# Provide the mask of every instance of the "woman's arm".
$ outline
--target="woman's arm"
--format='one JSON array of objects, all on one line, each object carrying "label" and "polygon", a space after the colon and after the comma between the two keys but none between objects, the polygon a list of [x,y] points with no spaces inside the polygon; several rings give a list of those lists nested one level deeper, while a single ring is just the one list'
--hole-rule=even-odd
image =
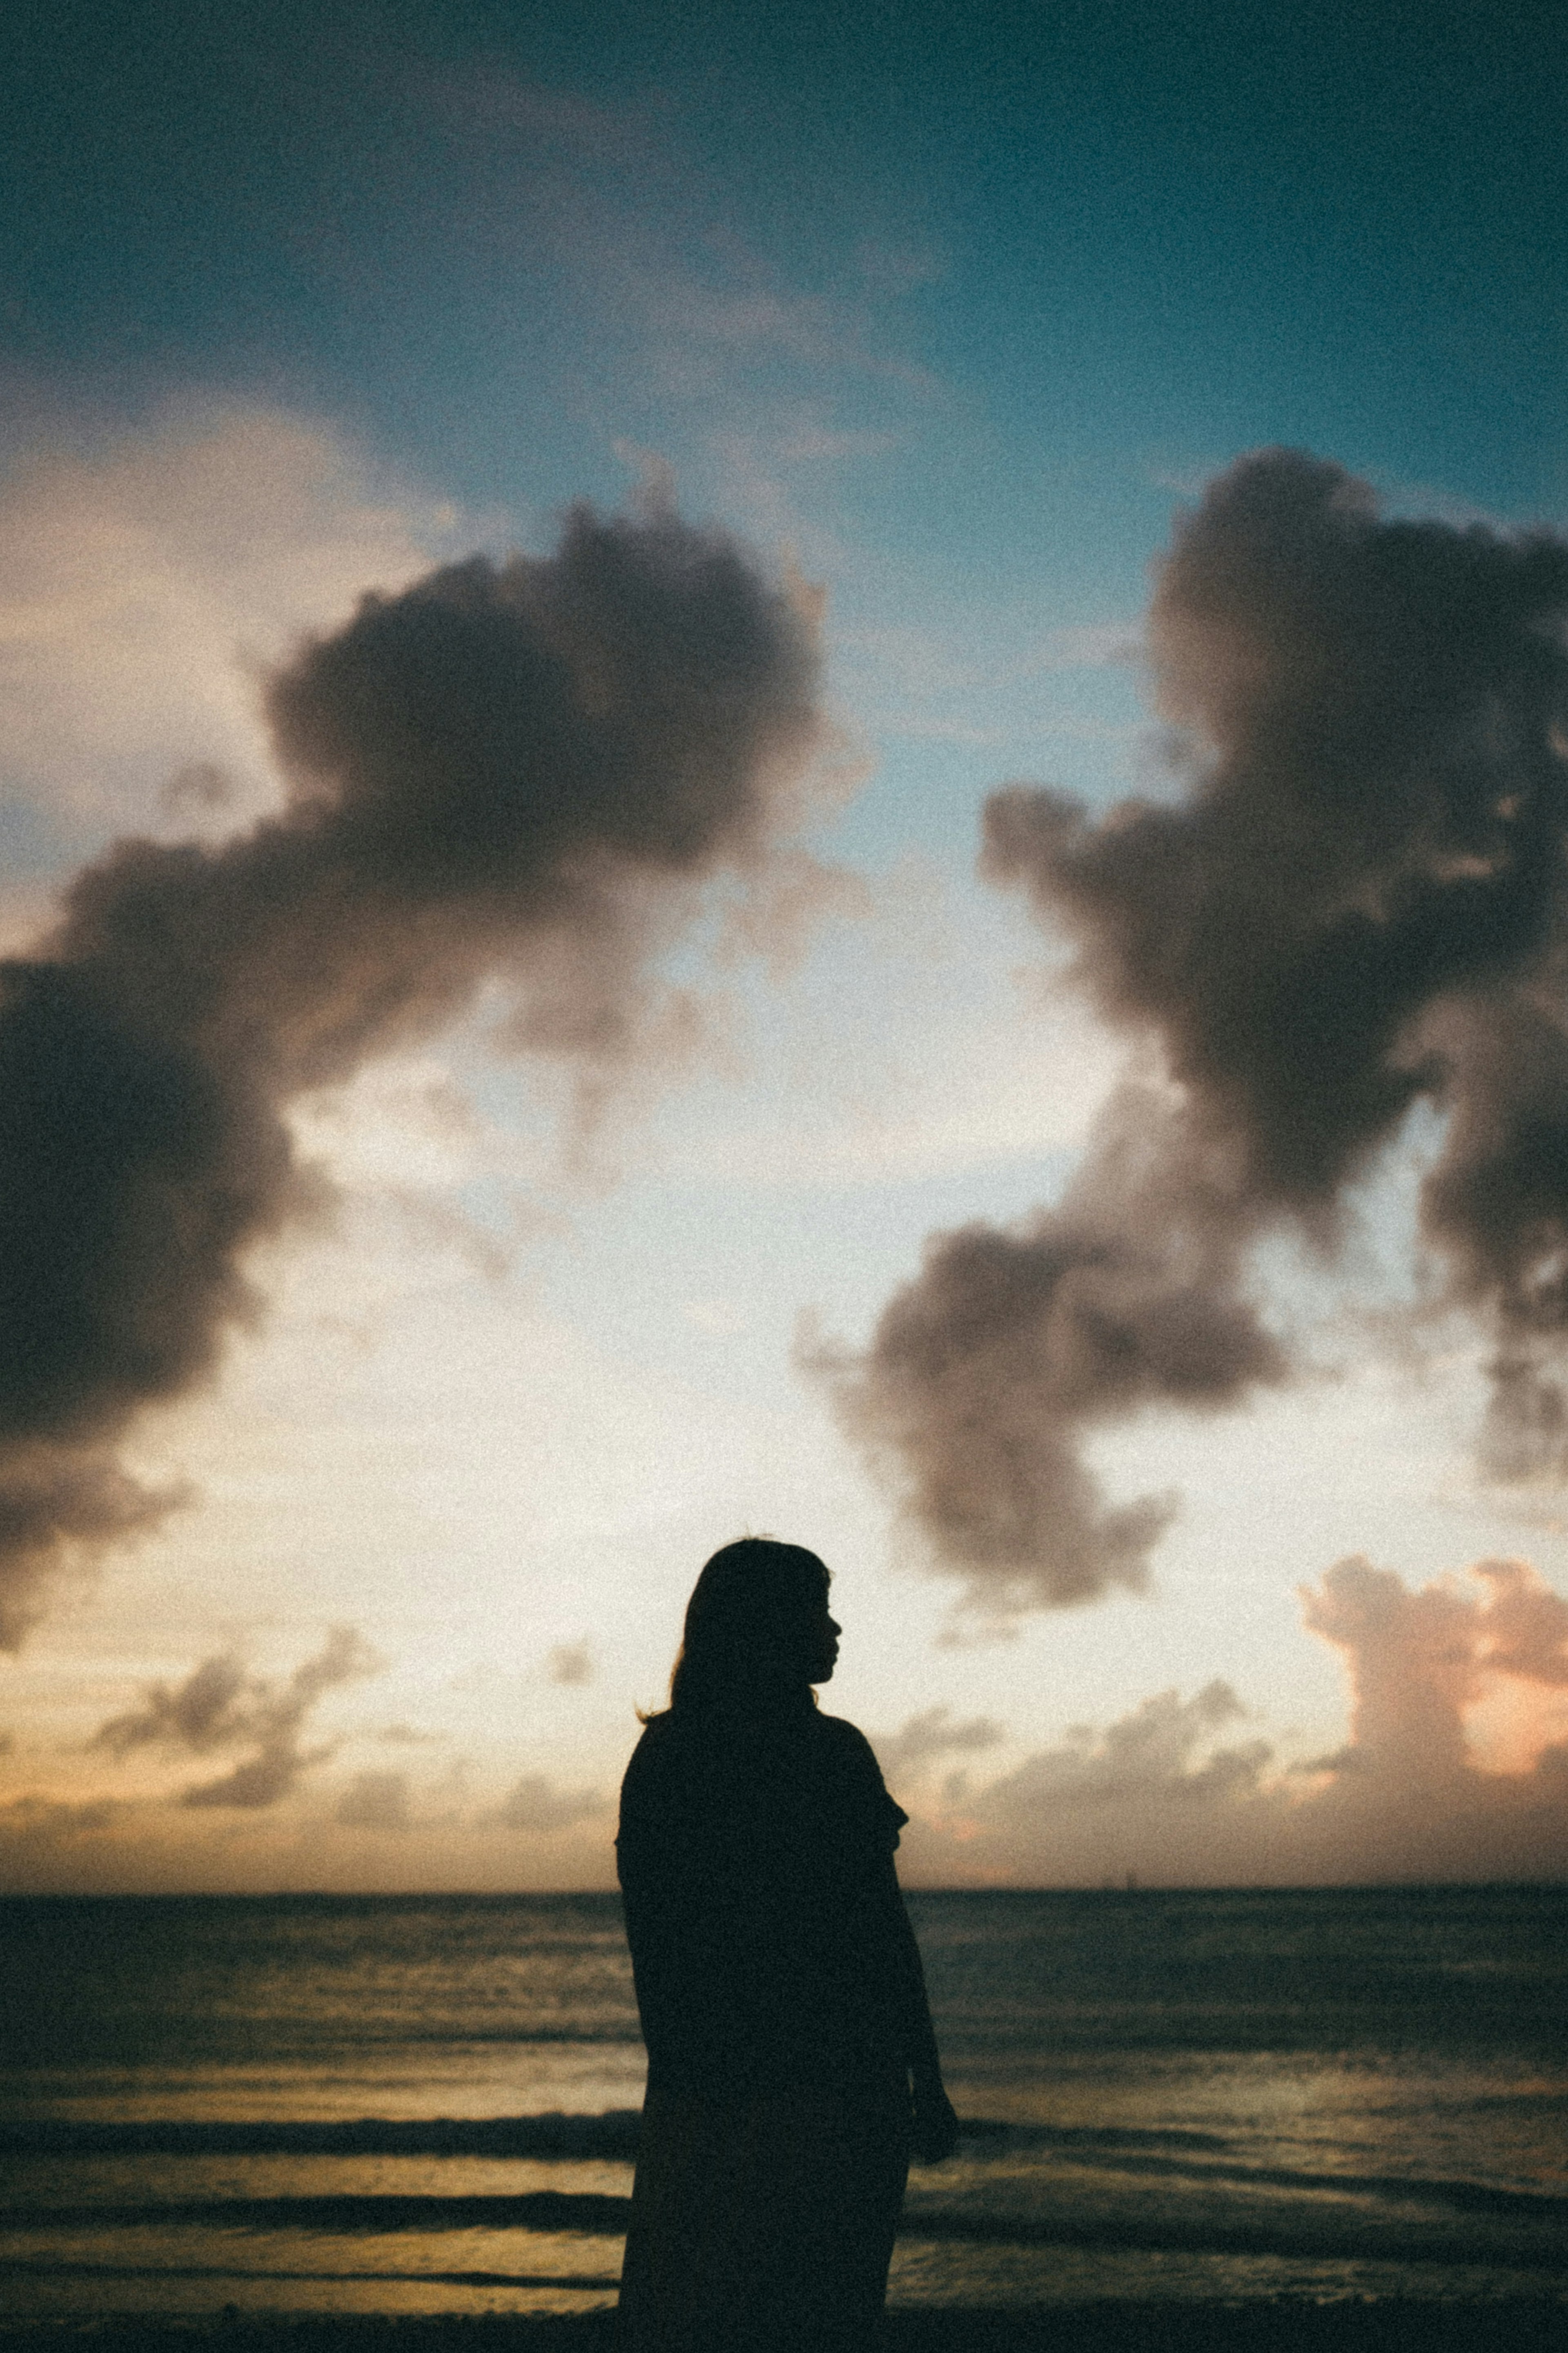
[{"label": "woman's arm", "polygon": [[921,1957],[899,1883],[893,1851],[908,1817],[889,1795],[874,1752],[863,1735],[844,1725],[853,1754],[853,1769],[860,1780],[860,1804],[869,1810],[863,1818],[876,1826],[868,1833],[878,1848],[874,1885],[885,1952],[891,1965],[892,1994],[902,2046],[912,2085],[912,2149],[921,2162],[939,2162],[954,2152],[959,2125],[944,2088]]},{"label": "woman's arm", "polygon": [[900,2019],[912,2085],[912,2144],[914,2156],[923,2163],[938,2163],[953,2153],[958,2138],[958,2121],[944,2088],[920,1954],[889,1852],[884,1897],[898,1972]]},{"label": "woman's arm", "polygon": [[643,2035],[651,2063],[663,2057],[679,2034],[680,1971],[678,1907],[674,1904],[672,1843],[664,1827],[647,1735],[633,1757],[623,1783],[616,1847],[617,1873],[622,1892],[624,1919]]}]

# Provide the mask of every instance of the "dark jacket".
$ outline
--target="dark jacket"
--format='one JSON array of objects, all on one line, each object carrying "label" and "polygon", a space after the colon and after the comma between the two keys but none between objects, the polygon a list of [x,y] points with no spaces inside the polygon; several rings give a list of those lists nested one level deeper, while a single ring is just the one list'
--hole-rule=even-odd
[{"label": "dark jacket", "polygon": [[901,2079],[930,2027],[917,1953],[905,1915],[891,1857],[906,1817],[887,1794],[870,1746],[854,1726],[804,1704],[772,1715],[666,1714],[648,1723],[624,1778],[617,1855],[641,2020],[649,2059],[649,2088],[726,2099],[818,2085],[848,2088]]}]

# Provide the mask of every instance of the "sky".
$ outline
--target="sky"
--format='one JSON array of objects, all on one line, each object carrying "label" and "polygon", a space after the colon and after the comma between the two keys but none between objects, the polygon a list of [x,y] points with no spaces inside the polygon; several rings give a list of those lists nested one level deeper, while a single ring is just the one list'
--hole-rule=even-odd
[{"label": "sky", "polygon": [[23,1891],[544,1888],[612,1885],[615,1790],[704,1557],[745,1531],[811,1545],[830,1564],[844,1652],[823,1704],[863,1725],[911,1820],[901,1859],[910,1884],[1254,1883],[1556,1877],[1568,1871],[1568,170],[1560,34],[1546,7],[623,5],[23,5],[0,43],[0,1883]]}]

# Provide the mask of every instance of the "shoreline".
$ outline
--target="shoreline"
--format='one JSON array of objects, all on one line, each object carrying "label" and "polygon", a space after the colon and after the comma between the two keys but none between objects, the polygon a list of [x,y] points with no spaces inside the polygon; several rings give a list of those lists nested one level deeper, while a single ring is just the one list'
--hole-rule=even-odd
[{"label": "shoreline", "polygon": [[[1560,2353],[1568,2323],[1567,2294],[1562,2296],[1507,2296],[1469,2303],[1407,2298],[1265,2298],[1228,2304],[1187,2300],[1101,2302],[1018,2309],[933,2307],[894,2309],[886,2317],[881,2353]],[[38,2353],[77,2345],[102,2353],[618,2353],[618,2324],[614,2309],[571,2316],[302,2315],[298,2316],[222,2314],[210,2318],[78,2317],[0,2324],[0,2353]]]}]

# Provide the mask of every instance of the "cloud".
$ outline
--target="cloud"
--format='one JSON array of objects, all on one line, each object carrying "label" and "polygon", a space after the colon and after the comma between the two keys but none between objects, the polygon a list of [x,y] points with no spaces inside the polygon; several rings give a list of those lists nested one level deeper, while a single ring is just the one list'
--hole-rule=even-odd
[{"label": "cloud", "polygon": [[612,1811],[614,1801],[600,1791],[590,1788],[571,1791],[562,1789],[542,1774],[521,1776],[497,1809],[482,1818],[486,1822],[507,1830],[548,1837]]},{"label": "cloud", "polygon": [[[912,1884],[1097,1885],[1132,1875],[1148,1886],[1568,1879],[1568,1603],[1527,1562],[1487,1560],[1417,1587],[1359,1557],[1336,1563],[1302,1595],[1306,1627],[1343,1660],[1350,1704],[1349,1736],[1331,1757],[1306,1755],[1252,1719],[1244,1694],[1217,1677],[1194,1690],[1156,1690],[1101,1725],[1072,1725],[1030,1749],[993,1719],[927,1708],[876,1745],[891,1788],[911,1815],[900,1862]],[[397,1837],[400,1883],[421,1887],[609,1884],[614,1792],[529,1771],[501,1798],[468,1799],[458,1769],[420,1803],[405,1773],[372,1767],[270,1814],[259,1799],[327,1760],[331,1743],[311,1738],[309,1717],[321,1694],[366,1664],[343,1630],[292,1678],[235,1685],[231,1662],[153,1691],[135,1717],[149,1736],[102,1742],[98,1754],[209,1755],[219,1741],[237,1753],[238,1771],[181,1800],[105,1787],[25,1794],[0,1808],[0,1847],[9,1884],[39,1886],[210,1886],[215,1864],[251,1883],[374,1886],[385,1858],[367,1832]],[[215,1851],[212,1808],[229,1810]]]},{"label": "cloud", "polygon": [[9,1860],[25,1863],[73,1847],[80,1841],[95,1840],[114,1827],[127,1809],[113,1799],[79,1800],[53,1799],[29,1792],[0,1803],[0,1851],[5,1852]]},{"label": "cloud", "polygon": [[928,1242],[921,1275],[889,1303],[866,1356],[822,1341],[803,1350],[803,1362],[829,1386],[844,1425],[899,1491],[908,1517],[940,1564],[966,1573],[970,1605],[984,1617],[1089,1601],[1116,1584],[1138,1590],[1148,1582],[1148,1555],[1174,1514],[1174,1497],[1154,1496],[1111,1506],[1079,1451],[1088,1430],[1164,1401],[1216,1409],[1285,1375],[1285,1357],[1248,1300],[1226,1187],[1194,1166],[1198,1141],[1161,1091],[1126,1086],[1100,1115],[1080,1169],[1057,1207],[1009,1230],[977,1223]]},{"label": "cloud", "polygon": [[1102,1730],[1082,1725],[980,1789],[952,1782],[923,1801],[904,1842],[912,1875],[932,1884],[995,1880],[1038,1884],[1091,1884],[1128,1873],[1151,1884],[1305,1883],[1559,1877],[1568,1866],[1568,1604],[1524,1561],[1486,1561],[1413,1592],[1397,1575],[1356,1557],[1336,1564],[1303,1598],[1306,1625],[1342,1651],[1351,1688],[1351,1739],[1332,1756],[1289,1763],[1267,1738],[1230,1736],[1247,1713],[1230,1684],[1216,1679],[1186,1699],[1175,1689],[1153,1694]]},{"label": "cloud", "polygon": [[178,1688],[153,1684],[142,1708],[107,1721],[89,1744],[121,1757],[148,1745],[178,1748],[202,1755],[225,1748],[246,1746],[253,1752],[219,1778],[188,1788],[180,1800],[186,1807],[268,1808],[290,1793],[304,1770],[332,1755],[331,1745],[308,1749],[302,1745],[309,1717],[326,1692],[378,1671],[382,1662],[351,1626],[332,1627],[321,1653],[299,1666],[281,1687],[248,1675],[231,1653],[205,1660]]},{"label": "cloud", "polygon": [[1087,1725],[1070,1728],[1061,1746],[1037,1755],[986,1792],[979,1814],[1008,1814],[1023,1803],[1075,1814],[1111,1808],[1215,1803],[1256,1791],[1272,1752],[1268,1742],[1253,1741],[1239,1748],[1212,1749],[1213,1736],[1247,1713],[1229,1683],[1215,1678],[1186,1701],[1173,1688],[1147,1699],[1100,1733]]},{"label": "cloud", "polygon": [[1446,1142],[1423,1191],[1424,1232],[1455,1303],[1490,1323],[1499,1359],[1488,1456],[1509,1477],[1568,1462],[1568,1399],[1550,1372],[1568,1335],[1568,1030],[1560,982],[1568,902],[1568,542],[1378,517],[1371,491],[1334,465],[1268,449],[1222,474],[1178,528],[1148,616],[1148,644],[1162,715],[1186,733],[1184,797],[1127,803],[1097,820],[1069,795],[1015,785],[987,804],[984,871],[1028,894],[1044,923],[1074,944],[1076,986],[1100,1016],[1138,1040],[1154,1072],[1113,1100],[1062,1204],[1007,1229],[977,1226],[931,1240],[921,1274],[889,1302],[866,1353],[820,1356],[846,1426],[889,1477],[937,1564],[965,1577],[967,1602],[984,1613],[1069,1604],[1142,1583],[1174,1499],[1110,1505],[1083,1458],[1089,1434],[1152,1407],[1226,1408],[1291,1369],[1251,1290],[1254,1245],[1283,1227],[1330,1250],[1343,1230],[1342,1201],[1423,1096],[1446,1114]]},{"label": "cloud", "polygon": [[338,624],[371,583],[395,589],[424,569],[456,522],[448,508],[377,485],[344,442],[324,428],[260,406],[182,417],[87,456],[57,448],[35,452],[0,480],[0,706],[9,791],[30,798],[72,834],[172,818],[205,825],[276,803],[277,786],[255,688],[255,666],[283,657],[300,629]]},{"label": "cloud", "polygon": [[1412,1592],[1396,1576],[1356,1556],[1337,1564],[1304,1599],[1307,1624],[1342,1651],[1352,1683],[1352,1737],[1347,1750],[1326,1763],[1325,1783],[1296,1810],[1299,1840],[1343,1860],[1335,1876],[1454,1879],[1556,1878],[1568,1874],[1568,1706],[1561,1696],[1568,1666],[1568,1606],[1527,1562],[1487,1560]]},{"label": "cloud", "polygon": [[7,1888],[36,1893],[207,1893],[216,1885],[373,1892],[384,1886],[389,1857],[395,1853],[397,1883],[409,1891],[509,1893],[614,1886],[614,1797],[598,1791],[563,1789],[548,1778],[525,1777],[508,1805],[485,1807],[468,1802],[460,1768],[423,1787],[413,1775],[373,1768],[299,1788],[289,1805],[174,1803],[147,1794],[27,1792],[0,1801],[0,1867]]},{"label": "cloud", "polygon": [[264,1696],[266,1686],[248,1679],[233,1654],[218,1654],[202,1662],[183,1684],[173,1690],[163,1683],[152,1686],[142,1707],[103,1723],[90,1744],[121,1757],[141,1746],[158,1744],[182,1745],[199,1753],[248,1737],[254,1704]]},{"label": "cloud", "polygon": [[629,519],[574,510],[553,556],[451,564],[395,595],[368,594],[346,626],[307,639],[267,685],[266,716],[287,795],[281,810],[215,844],[121,840],[71,883],[59,922],[32,955],[0,965],[0,1641],[14,1646],[42,1603],[49,1570],[151,1522],[167,1504],[130,1479],[114,1450],[144,1406],[179,1396],[215,1371],[226,1333],[258,1311],[244,1254],[321,1208],[325,1180],[300,1163],[285,1114],[291,1102],[448,1024],[493,983],[511,1003],[496,1045],[567,1062],[600,1082],[690,1028],[689,1000],[659,994],[650,972],[715,880],[766,891],[772,860],[805,813],[808,775],[820,743],[816,630],[796,599],[763,580],[734,542],[647,501]]},{"label": "cloud", "polygon": [[[1411,1594],[1394,1572],[1378,1569],[1360,1556],[1341,1561],[1325,1575],[1320,1589],[1304,1593],[1306,1623],[1345,1652],[1353,1678],[1352,1749],[1360,1764],[1428,1781],[1462,1776],[1473,1768],[1466,1720],[1500,1676],[1544,1691],[1568,1689],[1568,1604],[1523,1560],[1481,1559],[1468,1572],[1470,1587],[1448,1577]],[[1568,1705],[1556,1710],[1564,1734],[1568,1736]],[[1544,1731],[1537,1747],[1550,1745]]]},{"label": "cloud", "polygon": [[328,1691],[379,1671],[382,1662],[352,1627],[333,1627],[321,1654],[300,1666],[279,1692],[262,1689],[251,1711],[243,1736],[255,1742],[255,1752],[217,1780],[193,1786],[184,1793],[182,1803],[188,1807],[269,1808],[289,1794],[304,1771],[334,1753],[331,1743],[306,1750],[300,1739],[314,1706]]},{"label": "cloud", "polygon": [[366,1770],[356,1775],[342,1797],[334,1811],[334,1820],[342,1826],[395,1833],[407,1832],[413,1822],[407,1776],[400,1772]]},{"label": "cloud", "polygon": [[1005,1736],[1002,1727],[985,1716],[955,1722],[947,1707],[939,1704],[909,1718],[898,1733],[878,1738],[873,1745],[889,1787],[910,1784],[927,1776],[939,1761],[958,1755],[970,1755],[993,1747]]},{"label": "cloud", "polygon": [[[941,391],[928,370],[911,359],[896,301],[912,282],[908,265],[866,266],[856,286],[803,290],[783,278],[763,252],[714,220],[719,191],[692,172],[660,98],[610,108],[564,100],[489,64],[421,76],[405,148],[417,150],[434,119],[447,147],[467,151],[475,190],[467,203],[435,209],[463,223],[458,269],[488,276],[497,301],[515,307],[518,286],[552,267],[552,301],[580,318],[585,332],[626,336],[640,367],[665,395],[706,401],[724,422],[747,414],[776,415],[782,376],[810,397],[827,381],[876,385],[927,403]],[[605,424],[613,432],[625,423],[606,399]],[[768,370],[763,392],[755,381],[759,363]]]},{"label": "cloud", "polygon": [[580,1687],[592,1682],[595,1672],[595,1662],[591,1645],[584,1640],[578,1642],[558,1645],[549,1653],[548,1667],[551,1681],[563,1686]]}]

